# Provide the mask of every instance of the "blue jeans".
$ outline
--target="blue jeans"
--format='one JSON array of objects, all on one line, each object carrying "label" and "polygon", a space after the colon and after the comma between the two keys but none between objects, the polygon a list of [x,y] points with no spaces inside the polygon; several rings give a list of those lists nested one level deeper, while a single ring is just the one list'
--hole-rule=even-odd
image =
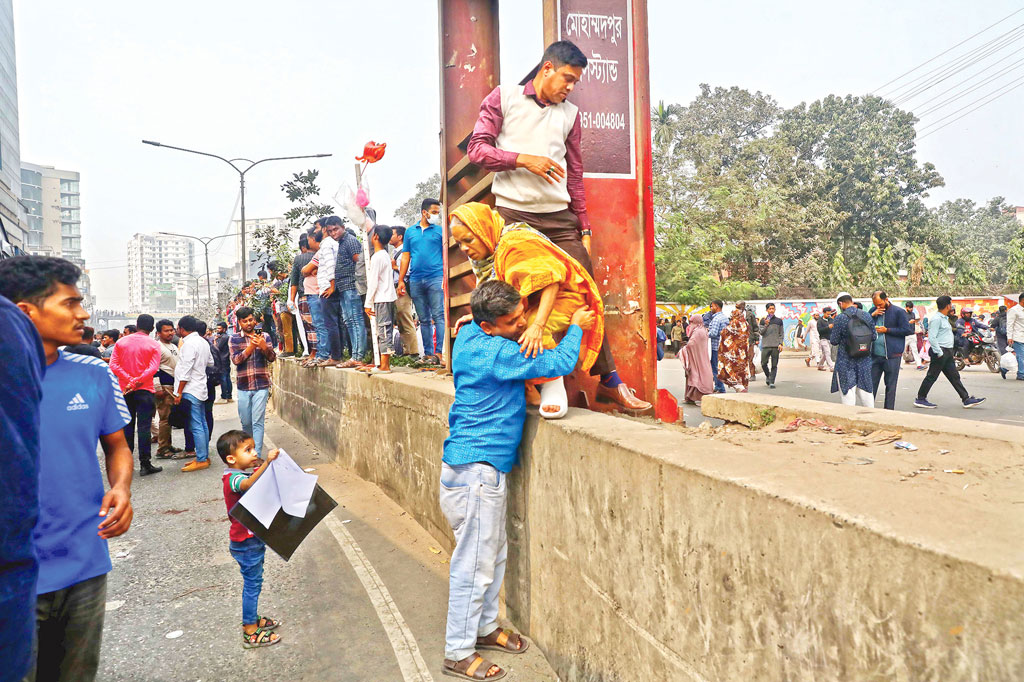
[{"label": "blue jeans", "polygon": [[446,631],[445,658],[458,661],[470,655],[476,650],[476,638],[492,633],[498,626],[499,594],[505,573],[507,554],[506,520],[507,506],[507,476],[489,464],[479,462],[452,466],[442,462],[440,489],[440,506],[454,533],[456,541],[450,564],[450,589]]},{"label": "blue jeans", "polygon": [[263,449],[265,412],[269,394],[269,389],[263,389],[251,391],[239,389],[237,402],[239,418],[244,431],[252,435],[254,440],[257,454],[262,456]]},{"label": "blue jeans", "polygon": [[432,324],[438,328],[440,337],[440,330],[444,329],[445,314],[443,309],[444,303],[443,277],[431,280],[410,281],[408,289],[414,304],[419,322],[424,356],[435,354],[436,350],[433,341]]},{"label": "blue jeans", "polygon": [[223,371],[220,376],[221,399],[227,400],[232,398],[232,386],[230,369]]},{"label": "blue jeans", "polygon": [[725,392],[725,387],[723,382],[719,378],[718,355],[718,348],[714,348],[711,353],[711,365],[713,373],[714,383],[714,390],[717,392]]},{"label": "blue jeans", "polygon": [[259,620],[258,609],[258,602],[262,587],[263,579],[263,569],[265,553],[265,544],[256,536],[240,542],[230,541],[229,545],[231,554],[239,565],[243,579],[242,602],[242,623],[246,625],[255,623]]},{"label": "blue jeans", "polygon": [[366,353],[366,328],[364,322],[362,301],[356,289],[352,289],[341,292],[341,307],[345,325],[348,332],[351,345],[351,354],[353,358],[361,360]]},{"label": "blue jeans", "polygon": [[1024,342],[1018,341],[1015,340],[1013,344],[1014,351],[1017,363],[1017,373],[1016,378],[1019,379],[1024,380]]},{"label": "blue jeans", "polygon": [[206,418],[205,402],[190,394],[184,393],[181,399],[188,402],[190,407],[189,414],[189,425],[193,437],[197,462],[203,462],[208,460],[208,454],[210,434]]},{"label": "blue jeans", "polygon": [[330,357],[331,345],[323,310],[323,299],[317,295],[309,295],[307,299],[317,339],[316,356],[317,360],[325,360]]}]

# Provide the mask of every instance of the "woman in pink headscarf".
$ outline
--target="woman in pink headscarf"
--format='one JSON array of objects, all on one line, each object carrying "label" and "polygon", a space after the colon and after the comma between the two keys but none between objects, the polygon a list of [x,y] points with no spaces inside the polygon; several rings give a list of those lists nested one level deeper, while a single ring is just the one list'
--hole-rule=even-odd
[{"label": "woman in pink headscarf", "polygon": [[691,404],[699,404],[704,396],[713,393],[713,385],[712,370],[710,361],[709,338],[701,316],[694,313],[689,319],[687,330],[688,341],[678,356],[684,367],[686,379],[685,402]]}]

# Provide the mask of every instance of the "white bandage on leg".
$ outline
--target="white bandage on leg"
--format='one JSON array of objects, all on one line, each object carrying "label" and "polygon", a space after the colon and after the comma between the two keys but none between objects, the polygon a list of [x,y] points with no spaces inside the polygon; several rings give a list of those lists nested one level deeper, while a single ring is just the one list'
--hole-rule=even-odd
[{"label": "white bandage on leg", "polygon": [[[563,417],[567,413],[568,407],[568,400],[563,378],[561,377],[540,385],[541,404],[540,411],[541,416],[547,419],[557,419]],[[545,411],[545,407],[555,406],[559,409],[554,412]]]}]

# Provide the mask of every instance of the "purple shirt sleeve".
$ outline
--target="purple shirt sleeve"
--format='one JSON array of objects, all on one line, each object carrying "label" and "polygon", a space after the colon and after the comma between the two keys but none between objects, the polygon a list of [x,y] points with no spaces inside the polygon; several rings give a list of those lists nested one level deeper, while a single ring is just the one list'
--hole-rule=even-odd
[{"label": "purple shirt sleeve", "polygon": [[499,149],[495,146],[496,138],[500,131],[503,123],[500,88],[495,88],[481,103],[479,115],[468,144],[468,155],[471,162],[493,172],[515,170],[518,153]]},{"label": "purple shirt sleeve", "polygon": [[569,209],[579,218],[581,231],[591,229],[586,203],[585,192],[583,182],[583,163],[581,145],[582,130],[580,113],[579,112],[566,140],[566,176],[567,189],[570,196]]}]

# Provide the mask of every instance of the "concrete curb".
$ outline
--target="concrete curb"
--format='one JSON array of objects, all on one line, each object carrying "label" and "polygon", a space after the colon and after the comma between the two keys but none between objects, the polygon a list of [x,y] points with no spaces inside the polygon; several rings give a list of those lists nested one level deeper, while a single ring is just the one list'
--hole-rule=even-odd
[{"label": "concrete curb", "polygon": [[799,417],[811,419],[816,418],[848,430],[853,429],[869,432],[879,429],[899,430],[906,436],[914,432],[949,437],[964,437],[976,442],[1008,448],[1016,454],[1024,454],[1024,427],[933,415],[920,412],[891,411],[873,408],[855,407],[807,399],[746,393],[748,394],[721,394],[705,396],[701,404],[702,413],[706,416],[743,424],[758,423],[764,410],[773,410],[777,421],[787,422]]}]

